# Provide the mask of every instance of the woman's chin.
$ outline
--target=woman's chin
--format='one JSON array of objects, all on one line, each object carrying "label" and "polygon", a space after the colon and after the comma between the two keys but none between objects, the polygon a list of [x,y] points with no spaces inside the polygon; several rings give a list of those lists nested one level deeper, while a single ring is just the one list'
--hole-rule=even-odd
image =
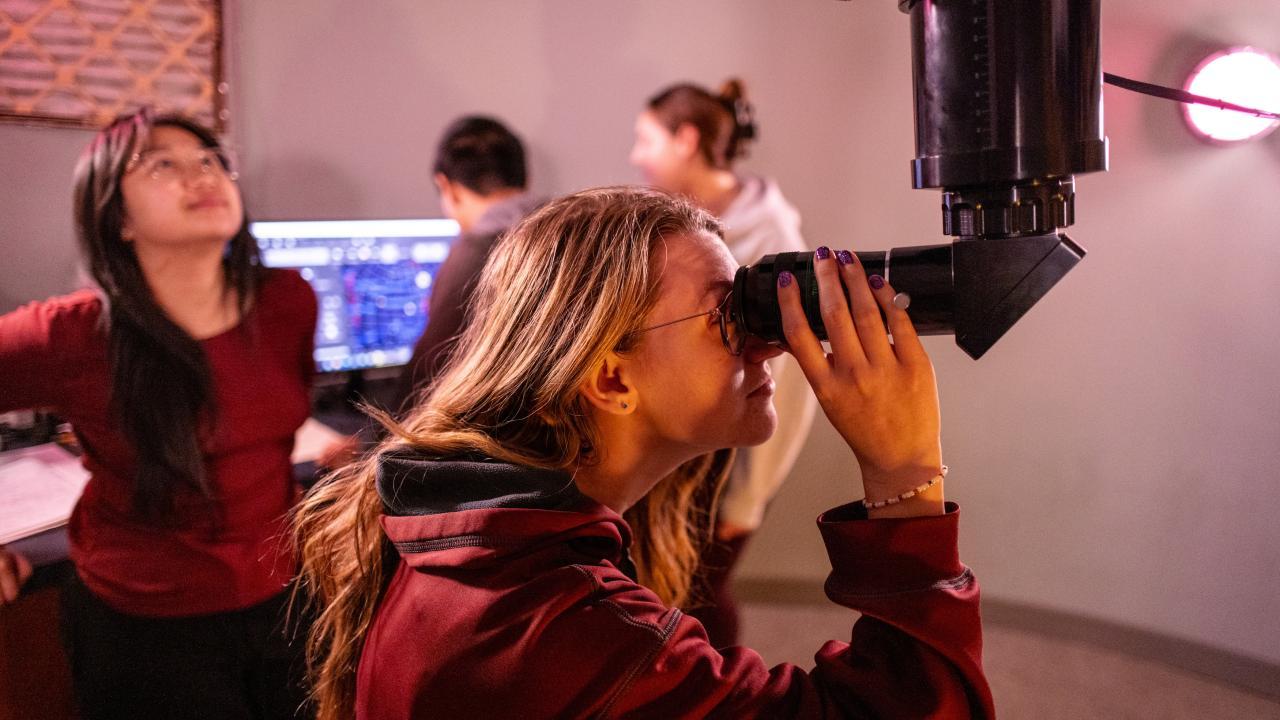
[{"label": "woman's chin", "polygon": [[778,422],[776,412],[771,401],[765,409],[751,413],[739,426],[739,442],[735,443],[735,447],[749,447],[761,445],[772,437],[777,428]]}]

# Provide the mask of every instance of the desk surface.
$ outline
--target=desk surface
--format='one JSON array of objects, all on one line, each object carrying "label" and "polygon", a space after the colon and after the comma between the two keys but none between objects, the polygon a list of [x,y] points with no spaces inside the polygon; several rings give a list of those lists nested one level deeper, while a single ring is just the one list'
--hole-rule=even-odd
[{"label": "desk surface", "polygon": [[[349,399],[332,393],[332,387],[327,394],[318,389],[313,396],[313,410],[311,419],[340,435],[353,435],[371,426],[374,421],[352,407]],[[56,565],[69,557],[69,545],[65,526],[45,531],[33,536],[9,543],[6,547],[27,557],[37,569],[45,566]],[[399,383],[398,376],[372,381],[363,385],[364,392],[359,399],[384,407],[393,400]],[[312,458],[293,464],[294,480],[305,488],[310,488],[323,474]]]},{"label": "desk surface", "polygon": [[25,556],[37,568],[59,562],[68,558],[69,545],[65,526],[51,529],[29,537],[9,543],[6,547],[11,551]]}]

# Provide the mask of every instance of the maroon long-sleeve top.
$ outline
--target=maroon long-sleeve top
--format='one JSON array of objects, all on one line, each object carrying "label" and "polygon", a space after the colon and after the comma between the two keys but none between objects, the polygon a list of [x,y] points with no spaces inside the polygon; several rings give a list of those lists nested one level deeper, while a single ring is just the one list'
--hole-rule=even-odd
[{"label": "maroon long-sleeve top", "polygon": [[91,477],[71,517],[69,531],[71,558],[84,583],[100,598],[121,612],[153,617],[197,615],[246,608],[280,592],[294,575],[295,560],[288,533],[287,514],[297,497],[290,460],[295,431],[308,416],[316,301],[308,284],[294,271],[269,270],[249,312],[238,326],[200,342],[212,370],[215,423],[203,455],[220,511],[216,519],[205,501],[189,492],[177,494],[175,514],[163,525],[142,520],[132,509],[136,456],[111,409],[107,337],[99,320],[104,308],[98,295],[88,290],[27,305],[0,317],[0,411],[24,408],[49,408],[70,421],[85,452],[82,460]]},{"label": "maroon long-sleeve top", "polygon": [[832,601],[861,613],[846,640],[823,643],[811,672],[786,664],[768,668],[758,653],[743,647],[716,650],[697,621],[664,603],[636,581],[627,552],[632,533],[621,517],[578,492],[570,476],[480,460],[439,461],[405,451],[383,455],[378,486],[384,505],[383,528],[401,558],[365,641],[358,671],[355,716],[360,720],[505,717],[538,718],[993,718],[995,705],[982,668],[978,583],[957,552],[958,509],[952,503],[942,516],[868,520],[859,504],[826,511],[817,521],[833,566],[825,590]]}]

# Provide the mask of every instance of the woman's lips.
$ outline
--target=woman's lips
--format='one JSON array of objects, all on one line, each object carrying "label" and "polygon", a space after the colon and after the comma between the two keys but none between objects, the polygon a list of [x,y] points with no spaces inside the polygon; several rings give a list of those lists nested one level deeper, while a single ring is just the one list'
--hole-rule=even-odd
[{"label": "woman's lips", "polygon": [[226,207],[228,203],[220,198],[212,197],[198,200],[188,205],[188,209],[198,210],[203,209],[219,208]]},{"label": "woman's lips", "polygon": [[769,378],[752,392],[748,394],[748,398],[772,395],[775,389],[775,385],[773,380]]}]

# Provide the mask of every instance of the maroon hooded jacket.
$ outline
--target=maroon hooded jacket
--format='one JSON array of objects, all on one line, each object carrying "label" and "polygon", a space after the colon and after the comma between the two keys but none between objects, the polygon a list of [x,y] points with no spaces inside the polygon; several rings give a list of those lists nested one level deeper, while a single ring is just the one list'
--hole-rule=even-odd
[{"label": "maroon hooded jacket", "polygon": [[711,646],[701,625],[636,582],[627,552],[632,532],[618,514],[581,494],[567,475],[486,461],[437,461],[404,450],[383,454],[378,483],[385,510],[381,524],[402,558],[368,632],[358,668],[356,714],[358,719],[444,718],[470,720],[498,718],[994,718],[993,700],[982,669],[978,585],[970,570],[959,562],[956,544],[958,509],[951,503],[945,516],[869,521],[860,505],[850,504],[826,512],[817,520],[833,566],[825,588],[830,600],[863,614],[853,625],[850,642],[827,641],[818,652],[812,672],[787,664],[768,669],[757,652],[740,647],[718,650]]}]

